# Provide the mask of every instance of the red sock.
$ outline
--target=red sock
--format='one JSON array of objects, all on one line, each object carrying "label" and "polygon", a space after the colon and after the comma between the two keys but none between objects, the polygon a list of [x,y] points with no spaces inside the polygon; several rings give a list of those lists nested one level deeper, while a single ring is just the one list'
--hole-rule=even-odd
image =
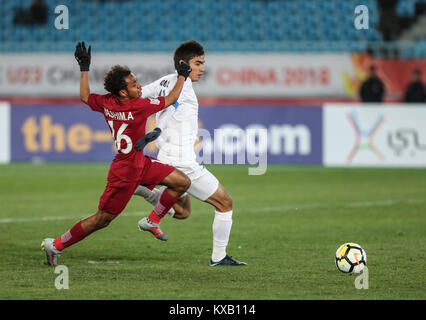
[{"label": "red sock", "polygon": [[79,221],[68,231],[61,236],[55,239],[54,244],[56,248],[56,249],[61,250],[70,246],[77,242],[82,240],[87,236],[86,232],[82,229],[81,225],[81,221]]},{"label": "red sock", "polygon": [[165,216],[170,209],[179,199],[174,197],[168,193],[166,189],[162,194],[159,200],[159,201],[149,216],[148,219],[155,223],[160,223],[161,219]]}]

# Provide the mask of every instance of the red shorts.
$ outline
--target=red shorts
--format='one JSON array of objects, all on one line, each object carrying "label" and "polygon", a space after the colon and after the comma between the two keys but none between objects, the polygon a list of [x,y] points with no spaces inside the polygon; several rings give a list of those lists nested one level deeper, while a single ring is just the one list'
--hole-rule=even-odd
[{"label": "red shorts", "polygon": [[115,176],[112,171],[108,176],[107,185],[100,199],[98,209],[117,215],[122,212],[131,198],[138,185],[143,185],[151,189],[152,189],[162,181],[175,170],[175,167],[162,163],[158,160],[149,156],[145,156],[145,164],[140,179],[132,182],[125,181]]}]

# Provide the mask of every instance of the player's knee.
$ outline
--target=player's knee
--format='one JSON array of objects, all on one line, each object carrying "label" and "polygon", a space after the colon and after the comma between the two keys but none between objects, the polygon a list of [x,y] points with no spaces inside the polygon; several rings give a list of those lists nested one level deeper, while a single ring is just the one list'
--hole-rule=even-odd
[{"label": "player's knee", "polygon": [[181,171],[177,169],[174,172],[168,176],[163,182],[166,186],[168,186],[170,190],[172,190],[177,193],[177,196],[179,196],[186,192],[186,190],[190,187],[191,183],[191,180]]},{"label": "player's knee", "polygon": [[107,227],[110,223],[110,221],[106,220],[102,220],[104,221],[100,221],[95,225],[96,227],[96,229],[101,229]]},{"label": "player's knee", "polygon": [[109,214],[105,212],[101,211],[99,211],[95,214],[94,225],[95,229],[101,229],[107,227],[110,223],[115,217],[115,215]]},{"label": "player's knee", "polygon": [[220,202],[222,209],[224,212],[233,210],[232,209],[233,203],[232,204],[232,199],[229,195],[225,193],[225,194],[222,198]]},{"label": "player's knee", "polygon": [[182,193],[182,194],[187,191],[191,184],[191,180],[184,174],[182,174],[180,178],[179,184],[176,189],[177,191]]},{"label": "player's knee", "polygon": [[181,219],[185,219],[189,217],[190,215],[190,211],[186,210],[185,210],[182,215]]},{"label": "player's knee", "polygon": [[190,210],[185,209],[181,209],[178,211],[176,211],[173,217],[177,219],[185,219],[189,217],[190,215]]},{"label": "player's knee", "polygon": [[191,185],[191,181],[186,175],[185,182],[185,191],[187,191]]}]

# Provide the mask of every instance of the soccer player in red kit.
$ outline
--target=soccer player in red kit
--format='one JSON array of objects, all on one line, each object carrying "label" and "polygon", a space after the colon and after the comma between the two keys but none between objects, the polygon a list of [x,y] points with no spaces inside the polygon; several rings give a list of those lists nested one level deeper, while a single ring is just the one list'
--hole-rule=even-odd
[{"label": "soccer player in red kit", "polygon": [[167,186],[167,190],[141,228],[145,231],[149,231],[160,240],[167,240],[167,236],[160,230],[158,223],[190,185],[190,180],[186,175],[172,166],[164,164],[153,158],[144,155],[142,150],[138,150],[137,142],[145,133],[146,121],[149,116],[176,103],[181,92],[183,85],[191,70],[188,64],[183,63],[179,66],[178,75],[178,81],[168,96],[154,99],[141,99],[142,92],[141,85],[127,67],[115,66],[106,74],[104,81],[104,87],[109,93],[104,95],[90,94],[88,74],[91,58],[91,46],[87,51],[84,42],[77,45],[75,53],[75,57],[79,64],[81,73],[80,84],[80,97],[83,102],[89,105],[92,110],[103,114],[111,131],[117,153],[111,164],[108,175],[106,187],[99,201],[98,211],[93,215],[78,222],[67,232],[56,238],[45,238],[42,243],[42,249],[46,252],[47,264],[52,265],[57,265],[57,257],[61,254],[62,250],[82,240],[93,232],[109,225],[112,220],[123,211],[139,184],[152,188],[159,184]]}]

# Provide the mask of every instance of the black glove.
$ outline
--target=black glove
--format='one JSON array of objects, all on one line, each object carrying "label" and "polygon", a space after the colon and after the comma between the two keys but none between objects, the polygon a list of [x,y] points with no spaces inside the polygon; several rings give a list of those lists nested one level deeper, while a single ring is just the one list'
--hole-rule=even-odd
[{"label": "black glove", "polygon": [[84,42],[79,42],[76,47],[75,53],[75,57],[80,67],[80,71],[89,71],[89,68],[91,60],[91,47],[90,45],[87,51]]},{"label": "black glove", "polygon": [[189,75],[190,74],[192,70],[190,66],[190,65],[183,61],[178,65],[177,70],[178,75],[181,75],[185,77],[185,81]]},{"label": "black glove", "polygon": [[153,131],[148,133],[142,137],[138,140],[135,147],[138,151],[143,150],[145,146],[149,143],[153,141],[159,137],[161,133],[161,129],[159,128],[155,128]]}]

